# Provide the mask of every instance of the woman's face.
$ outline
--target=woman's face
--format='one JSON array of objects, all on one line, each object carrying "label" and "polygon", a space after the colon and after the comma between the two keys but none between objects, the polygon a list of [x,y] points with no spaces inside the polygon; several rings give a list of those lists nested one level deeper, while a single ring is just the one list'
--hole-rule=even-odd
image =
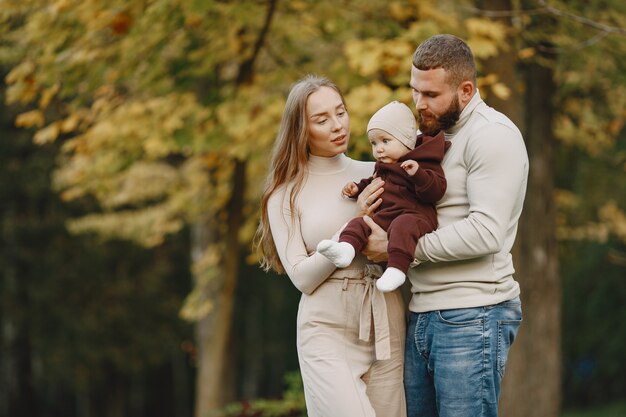
[{"label": "woman's face", "polygon": [[306,105],[306,112],[308,132],[308,145],[312,155],[324,157],[331,157],[347,151],[348,144],[350,136],[349,123],[349,117],[341,98],[339,94],[333,89],[329,87],[321,87],[309,96]]}]

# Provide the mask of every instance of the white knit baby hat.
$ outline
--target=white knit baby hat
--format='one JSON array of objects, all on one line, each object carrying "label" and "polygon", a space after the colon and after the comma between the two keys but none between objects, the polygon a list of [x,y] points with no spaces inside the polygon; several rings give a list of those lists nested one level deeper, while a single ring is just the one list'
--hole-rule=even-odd
[{"label": "white knit baby hat", "polygon": [[396,101],[392,101],[377,111],[371,118],[367,127],[367,133],[373,129],[379,129],[388,133],[401,142],[410,149],[415,148],[416,138],[416,123],[414,115],[408,106],[403,103]]}]

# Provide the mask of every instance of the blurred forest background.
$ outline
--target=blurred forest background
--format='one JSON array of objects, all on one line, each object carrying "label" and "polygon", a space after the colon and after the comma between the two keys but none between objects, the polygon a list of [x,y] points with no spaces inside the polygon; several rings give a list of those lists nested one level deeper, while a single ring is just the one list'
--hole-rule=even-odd
[{"label": "blurred forest background", "polygon": [[370,159],[364,132],[368,118],[381,105],[395,98],[412,106],[408,85],[412,52],[419,42],[436,33],[453,33],[468,41],[479,63],[479,88],[485,101],[510,116],[523,130],[532,164],[525,210],[514,255],[524,303],[524,323],[512,351],[503,388],[502,416],[557,417],[573,410],[609,407],[614,416],[626,413],[626,133],[626,3],[621,0],[238,0],[0,0],[0,247],[0,417],[113,417],[298,416],[304,414],[295,348],[295,316],[300,295],[287,278],[260,272],[251,244],[268,157],[289,85],[308,72],[327,75],[345,91],[352,122],[351,157]]}]

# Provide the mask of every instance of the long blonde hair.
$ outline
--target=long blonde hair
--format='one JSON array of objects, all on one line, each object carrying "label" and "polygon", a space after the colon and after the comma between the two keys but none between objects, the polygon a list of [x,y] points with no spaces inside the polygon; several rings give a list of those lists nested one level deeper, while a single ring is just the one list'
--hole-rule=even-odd
[{"label": "long blonde hair", "polygon": [[327,78],[314,75],[307,75],[292,85],[285,106],[279,130],[273,147],[270,165],[261,202],[260,212],[261,217],[255,238],[255,244],[261,255],[261,267],[266,271],[272,270],[283,274],[285,270],[281,262],[271,233],[267,211],[269,198],[280,187],[289,183],[293,184],[290,193],[289,203],[292,223],[295,222],[295,200],[302,186],[307,174],[306,167],[309,153],[308,144],[308,126],[306,114],[306,106],[308,97],[322,87],[328,87],[334,89],[340,96],[345,106],[345,101],[339,88]]}]

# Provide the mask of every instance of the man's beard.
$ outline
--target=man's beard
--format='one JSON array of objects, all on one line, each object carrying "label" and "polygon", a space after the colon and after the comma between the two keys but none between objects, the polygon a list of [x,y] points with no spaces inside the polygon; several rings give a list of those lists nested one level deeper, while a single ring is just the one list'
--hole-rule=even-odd
[{"label": "man's beard", "polygon": [[421,133],[427,136],[435,136],[440,130],[447,130],[454,126],[458,122],[461,112],[460,103],[458,98],[456,95],[444,113],[439,116],[430,113],[430,117],[429,120],[423,120],[421,112],[418,112],[417,119]]}]

